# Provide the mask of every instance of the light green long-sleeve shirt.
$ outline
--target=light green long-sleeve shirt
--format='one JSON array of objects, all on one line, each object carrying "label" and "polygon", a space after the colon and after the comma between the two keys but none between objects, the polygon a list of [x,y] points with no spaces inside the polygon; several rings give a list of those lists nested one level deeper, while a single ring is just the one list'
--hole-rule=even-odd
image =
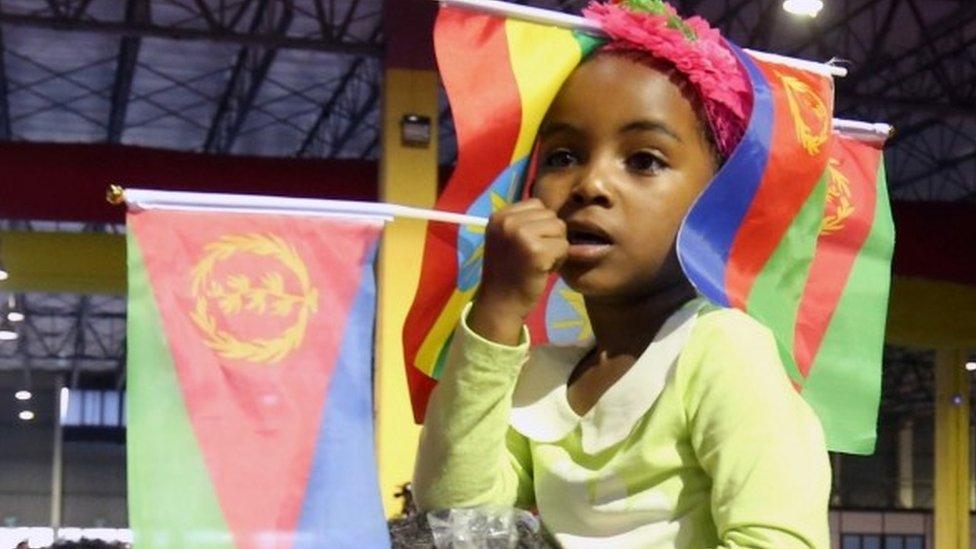
[{"label": "light green long-sleeve shirt", "polygon": [[698,300],[675,312],[631,369],[605,393],[588,413],[580,417],[570,408],[566,395],[568,377],[588,348],[543,346],[529,350],[527,333],[517,348],[488,342],[470,330],[462,316],[441,381],[430,399],[413,482],[416,500],[423,509],[496,505],[536,508],[545,527],[563,547],[660,548],[750,547],[759,548],[829,547],[827,515],[830,473],[821,426],[809,407],[790,386],[769,331],[741,312],[725,309],[703,311]]}]

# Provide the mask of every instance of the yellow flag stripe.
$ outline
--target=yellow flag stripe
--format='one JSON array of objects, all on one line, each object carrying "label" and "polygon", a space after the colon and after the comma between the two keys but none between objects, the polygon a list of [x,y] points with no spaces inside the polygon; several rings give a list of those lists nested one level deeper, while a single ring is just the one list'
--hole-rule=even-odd
[{"label": "yellow flag stripe", "polygon": [[511,63],[521,98],[522,118],[519,136],[513,151],[512,163],[530,154],[539,126],[551,103],[562,84],[582,59],[582,51],[578,43],[569,30],[509,19],[506,23],[506,33]]},{"label": "yellow flag stripe", "polygon": [[[522,112],[520,131],[511,159],[513,163],[529,155],[533,146],[539,126],[561,85],[582,59],[582,51],[571,31],[509,19],[506,23],[506,35],[509,51],[509,57],[519,92]],[[415,361],[416,366],[427,375],[433,377],[438,357],[442,347],[456,326],[462,309],[473,297],[475,288],[465,291],[455,290],[420,346]]]},{"label": "yellow flag stripe", "polygon": [[472,299],[476,289],[476,287],[466,291],[460,291],[455,289],[451,297],[440,313],[435,323],[426,335],[418,351],[415,363],[420,370],[430,377],[434,377],[434,371],[441,348],[448,339],[451,333],[457,326],[461,312],[466,304]]}]

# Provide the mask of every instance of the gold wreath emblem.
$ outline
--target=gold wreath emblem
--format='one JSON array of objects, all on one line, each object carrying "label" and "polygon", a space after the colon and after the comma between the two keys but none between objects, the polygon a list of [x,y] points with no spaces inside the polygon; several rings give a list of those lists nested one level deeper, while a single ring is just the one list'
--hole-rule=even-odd
[{"label": "gold wreath emblem", "polygon": [[[808,154],[813,155],[819,154],[821,147],[828,141],[830,129],[830,120],[827,106],[821,98],[808,84],[793,76],[776,73],[783,84],[792,117],[797,138]],[[807,121],[811,118],[815,119],[815,128],[811,128]]]},{"label": "gold wreath emblem", "polygon": [[839,169],[840,162],[832,157],[828,163],[827,168],[829,176],[829,181],[826,196],[826,203],[825,214],[822,220],[820,230],[820,235],[828,235],[838,232],[844,228],[845,222],[856,210],[852,202],[852,196],[849,179]]},{"label": "gold wreath emblem", "polygon": [[[224,358],[245,360],[256,363],[277,363],[299,347],[302,342],[310,316],[317,311],[318,290],[311,286],[307,269],[295,248],[276,235],[251,233],[239,235],[226,235],[204,247],[206,254],[192,270],[191,287],[196,306],[189,316],[205,336],[205,344]],[[259,315],[268,314],[279,317],[289,316],[297,307],[297,315],[294,323],[275,337],[244,340],[221,328],[209,309],[211,301],[215,302],[223,314],[236,314],[246,310]],[[223,281],[214,280],[213,271],[216,264],[242,253],[273,258],[295,275],[301,287],[301,294],[290,294],[285,289],[284,280],[280,273],[270,272],[263,275],[256,286],[246,274],[232,274]]]}]

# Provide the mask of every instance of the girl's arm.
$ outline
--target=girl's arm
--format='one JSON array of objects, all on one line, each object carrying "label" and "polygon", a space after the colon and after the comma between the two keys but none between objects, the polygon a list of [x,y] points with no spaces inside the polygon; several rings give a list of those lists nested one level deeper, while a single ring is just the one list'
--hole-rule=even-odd
[{"label": "girl's arm", "polygon": [[531,506],[533,498],[529,449],[526,439],[508,428],[512,392],[520,370],[528,355],[528,335],[523,323],[545,290],[549,275],[565,257],[568,247],[565,224],[537,199],[528,199],[493,213],[486,228],[482,282],[474,303],[463,314],[444,368],[444,373],[429,401],[414,477],[414,491],[419,507],[427,509],[476,506],[489,504]]},{"label": "girl's arm", "polygon": [[689,360],[685,382],[685,402],[692,443],[702,467],[712,480],[711,508],[721,547],[777,548],[829,548],[828,505],[831,477],[822,429],[814,413],[791,386],[780,361],[775,342],[768,331],[743,313],[731,309],[702,315],[682,360]]},{"label": "girl's arm", "polygon": [[466,310],[455,335],[444,369],[444,375],[431,396],[421,437],[413,484],[414,494],[419,507],[427,510],[488,505],[531,507],[534,502],[531,477],[531,460],[527,439],[508,427],[511,396],[520,369],[528,354],[528,338],[524,328],[519,346],[505,346],[488,341],[468,329]]}]

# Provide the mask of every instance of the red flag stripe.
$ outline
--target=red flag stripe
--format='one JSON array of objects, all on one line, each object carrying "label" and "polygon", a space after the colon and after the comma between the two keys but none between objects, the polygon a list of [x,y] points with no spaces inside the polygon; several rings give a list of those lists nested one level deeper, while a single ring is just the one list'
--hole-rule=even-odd
[{"label": "red flag stripe", "polygon": [[876,211],[877,195],[876,189],[880,156],[880,151],[872,146],[836,135],[833,141],[831,160],[837,162],[832,167],[840,177],[845,177],[849,183],[850,204],[854,209],[850,216],[840,222],[844,225],[837,230],[823,234],[819,237],[807,284],[799,306],[794,341],[794,356],[801,375],[807,377],[854,264],[870,232]]},{"label": "red flag stripe", "polygon": [[730,249],[725,281],[727,294],[731,306],[745,310],[753,282],[779,244],[788,228],[818,182],[825,166],[829,145],[825,142],[816,154],[811,154],[805,150],[796,133],[794,115],[791,111],[788,97],[780,75],[795,78],[807,85],[827,105],[826,120],[814,120],[811,129],[818,131],[817,123],[830,124],[832,108],[832,83],[829,78],[780,65],[771,64],[756,60],[774,91],[774,124],[771,142],[774,146],[761,183]]},{"label": "red flag stripe", "polygon": [[[471,98],[471,101],[451,101],[459,151],[458,164],[444,192],[437,202],[437,209],[464,212],[477,197],[509,164],[518,138],[522,114],[519,90],[511,65],[504,19],[452,8],[441,8],[434,33],[439,69],[448,95],[453,98]],[[437,383],[415,367],[417,355],[425,339],[453,294],[458,273],[456,244],[459,226],[433,223],[428,225],[418,289],[406,320],[403,336],[408,382],[416,422],[422,422],[428,396]],[[493,147],[467,146],[469,142],[495,143]]]}]

